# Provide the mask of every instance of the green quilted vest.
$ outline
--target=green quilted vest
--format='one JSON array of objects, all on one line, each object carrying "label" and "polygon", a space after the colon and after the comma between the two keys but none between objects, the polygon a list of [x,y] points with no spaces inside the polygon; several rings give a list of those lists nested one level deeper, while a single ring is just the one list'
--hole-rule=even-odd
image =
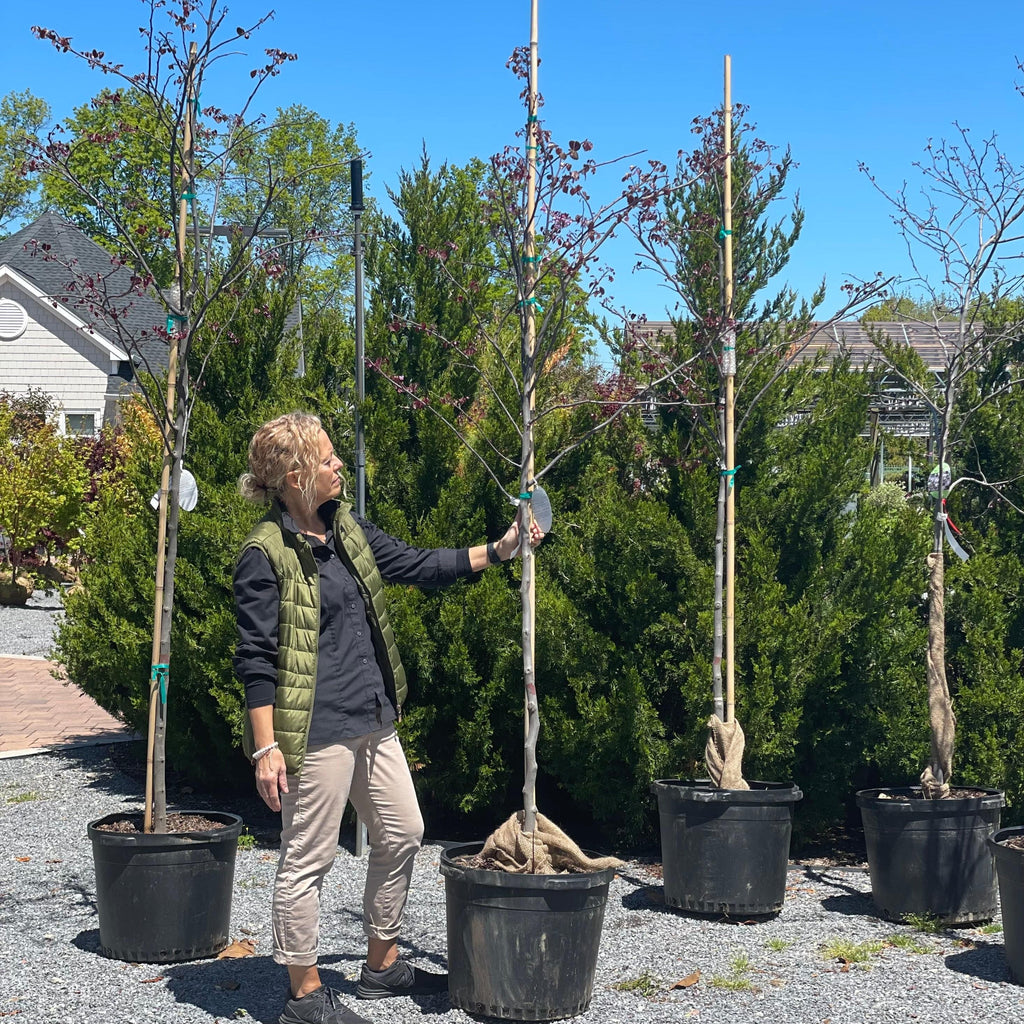
[{"label": "green quilted vest", "polygon": [[[277,673],[274,715],[275,740],[279,743],[289,774],[299,775],[305,753],[316,685],[320,615],[319,579],[316,560],[306,539],[282,528],[281,505],[275,501],[267,515],[256,525],[241,548],[258,547],[266,555],[278,581],[280,596]],[[350,513],[350,506],[342,504],[337,507],[332,526],[336,551],[349,570],[364,601],[377,659],[387,692],[400,718],[407,693],[407,681],[387,613],[383,582],[365,535]],[[246,714],[242,748],[250,758],[255,747],[249,718]]]}]

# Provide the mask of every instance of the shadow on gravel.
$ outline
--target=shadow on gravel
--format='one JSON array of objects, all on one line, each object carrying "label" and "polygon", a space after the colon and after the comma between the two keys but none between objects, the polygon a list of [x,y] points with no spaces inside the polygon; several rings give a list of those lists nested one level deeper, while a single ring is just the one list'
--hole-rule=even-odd
[{"label": "shadow on gravel", "polygon": [[232,1019],[246,1015],[268,1024],[277,1021],[288,995],[286,970],[274,963],[269,954],[239,959],[206,960],[174,965],[160,969],[169,990],[177,1002],[193,1005],[217,1019]]},{"label": "shadow on gravel", "polygon": [[811,869],[804,869],[805,878],[816,885],[832,889],[836,894],[825,896],[821,901],[822,909],[851,916],[877,917],[870,891],[866,893],[845,881],[841,874],[828,871],[819,871]]},{"label": "shadow on gravel", "polygon": [[671,917],[729,925],[753,925],[765,923],[779,917],[778,913],[743,917],[730,917],[723,914],[692,912],[676,907],[670,907],[665,902],[664,885],[651,885],[632,878],[627,873],[620,876],[639,885],[636,889],[622,898],[621,904],[624,909],[631,911],[658,912]]},{"label": "shadow on gravel", "polygon": [[82,931],[71,940],[71,944],[84,952],[101,956],[100,934],[97,928]]},{"label": "shadow on gravel", "polygon": [[[275,963],[268,954],[249,958],[198,961],[161,968],[162,975],[167,981],[167,988],[178,1002],[192,1005],[219,1019],[231,1019],[244,1016],[240,1011],[265,1024],[276,1022],[288,997],[286,968]],[[320,956],[319,967],[322,980],[337,991],[355,1009],[357,1001],[355,994],[358,974],[364,958],[361,953]],[[451,1006],[446,995],[412,998],[424,1015],[444,1015]],[[412,953],[418,960],[420,952],[413,948]]]},{"label": "shadow on gravel", "polygon": [[998,943],[976,941],[973,948],[945,956],[945,965],[951,970],[985,981],[996,983],[1010,982],[1011,979],[1006,960],[1004,946]]},{"label": "shadow on gravel", "polygon": [[830,912],[859,917],[877,917],[872,899],[870,895],[859,893],[852,893],[843,895],[827,896],[821,900],[821,907]]},{"label": "shadow on gravel", "polygon": [[621,903],[624,909],[634,911],[652,911],[674,915],[679,912],[665,905],[664,892],[664,886],[659,884],[649,884],[621,873],[622,878],[636,885],[636,888],[622,897]]}]

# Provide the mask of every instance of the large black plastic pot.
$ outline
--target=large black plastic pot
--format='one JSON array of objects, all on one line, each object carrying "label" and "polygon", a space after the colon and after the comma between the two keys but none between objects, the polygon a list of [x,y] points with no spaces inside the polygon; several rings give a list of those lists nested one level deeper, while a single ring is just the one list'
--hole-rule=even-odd
[{"label": "large black plastic pot", "polygon": [[224,823],[224,828],[190,833],[132,834],[104,831],[98,827],[126,817],[121,811],[88,823],[88,833],[93,849],[101,950],[107,956],[124,961],[167,963],[214,956],[227,946],[237,842],[242,823],[240,816],[224,812],[182,811]]},{"label": "large black plastic pot", "polygon": [[451,847],[442,854],[440,870],[445,879],[450,1004],[472,1014],[522,1021],[541,1021],[572,1017],[585,1011],[590,1003],[609,884],[615,873],[612,868],[586,873],[546,875],[518,874],[461,866],[455,859],[481,852],[482,843]]},{"label": "large black plastic pot", "polygon": [[1024,838],[1024,827],[1018,826],[998,830],[988,839],[995,859],[997,873],[1005,952],[1012,979],[1019,984],[1024,984],[1024,850],[1004,845],[1004,840]]},{"label": "large black plastic pot", "polygon": [[997,905],[995,863],[988,839],[999,826],[1004,794],[997,789],[976,789],[982,796],[955,796],[943,800],[922,799],[920,787],[861,790],[855,795],[861,811],[874,904],[881,918],[898,922],[910,916],[933,917],[952,925],[987,921],[995,915]]},{"label": "large black plastic pot", "polygon": [[688,912],[720,916],[765,917],[779,913],[784,902],[794,805],[803,795],[794,783],[749,782],[750,790],[725,790],[714,788],[710,780],[657,780],[650,786],[658,801],[665,904]]}]

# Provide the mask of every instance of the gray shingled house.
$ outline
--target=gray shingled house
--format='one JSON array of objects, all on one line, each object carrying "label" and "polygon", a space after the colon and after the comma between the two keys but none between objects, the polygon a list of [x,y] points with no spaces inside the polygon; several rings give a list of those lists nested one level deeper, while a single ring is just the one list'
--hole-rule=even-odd
[{"label": "gray shingled house", "polygon": [[0,391],[23,393],[34,387],[51,395],[59,414],[61,429],[69,433],[94,434],[103,424],[116,420],[119,401],[132,390],[137,371],[165,372],[167,363],[166,313],[159,300],[134,288],[131,271],[112,258],[111,254],[54,213],[47,213],[0,243]]}]

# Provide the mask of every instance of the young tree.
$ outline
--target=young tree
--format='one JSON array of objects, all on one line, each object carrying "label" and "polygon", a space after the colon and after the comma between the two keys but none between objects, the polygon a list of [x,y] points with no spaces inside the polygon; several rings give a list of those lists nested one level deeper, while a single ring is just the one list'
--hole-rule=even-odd
[{"label": "young tree", "polygon": [[[75,305],[76,311],[141,360],[156,339],[167,343],[168,369],[148,364],[149,375],[140,381],[142,394],[160,430],[163,457],[158,528],[150,698],[149,757],[146,808],[146,830],[166,831],[165,737],[182,467],[194,398],[213,347],[226,339],[230,315],[215,321],[211,311],[228,295],[240,304],[257,267],[273,278],[285,269],[279,245],[262,241],[276,193],[293,182],[271,165],[264,169],[262,200],[253,204],[251,222],[227,242],[209,228],[218,221],[226,181],[231,179],[242,142],[250,142],[257,119],[250,112],[260,87],[295,56],[279,49],[267,48],[259,64],[250,71],[251,89],[240,111],[229,115],[213,105],[199,105],[210,71],[263,25],[269,14],[247,27],[225,28],[226,9],[213,0],[198,8],[188,0],[144,0],[149,22],[142,30],[146,69],[131,73],[100,51],[80,48],[50,28],[35,27],[35,35],[123,83],[144,110],[168,159],[163,223],[149,228],[128,219],[132,204],[93,187],[74,161],[74,146],[56,133],[39,144],[28,169],[61,179],[90,203],[117,240],[121,255],[112,257],[110,275],[76,275],[73,291],[63,298]],[[161,278],[152,257],[154,236],[161,240],[174,237],[173,286],[156,294],[166,313],[166,324],[140,326],[126,316],[135,298]],[[194,338],[212,335],[200,351],[192,351]],[[138,202],[151,202],[151,196],[138,196]]]},{"label": "young tree", "polygon": [[22,400],[0,394],[0,529],[7,535],[8,547],[6,560],[10,565],[12,580],[16,579],[26,551],[34,551],[40,540],[44,529],[63,524],[66,531],[77,529],[88,475],[85,463],[78,450],[74,438],[62,436],[50,416],[39,412],[40,405],[31,395]]},{"label": "young tree", "polygon": [[[1018,350],[1024,319],[1006,300],[1019,298],[1024,276],[1016,262],[1024,232],[1024,166],[1014,164],[997,144],[994,136],[976,142],[969,130],[957,124],[954,139],[928,143],[923,160],[914,164],[921,177],[920,195],[911,195],[905,182],[899,190],[887,191],[862,164],[872,183],[893,207],[892,217],[906,243],[915,275],[909,282],[923,290],[930,316],[914,318],[920,326],[936,328],[936,346],[942,369],[933,375],[907,343],[878,336],[876,342],[880,359],[933,414],[937,465],[928,489],[935,494],[931,512],[931,549],[928,555],[928,639],[927,668],[931,754],[921,776],[922,789],[929,798],[949,797],[954,745],[955,719],[947,678],[944,541],[953,497],[961,488],[978,489],[992,501],[1009,502],[1018,513],[1022,506],[1012,503],[1007,485],[1022,476],[1022,466],[998,467],[1008,475],[991,477],[978,448],[970,443],[972,428],[992,407],[1015,402],[1022,376]],[[953,337],[938,334],[939,323],[957,327]]]},{"label": "young tree", "polygon": [[[292,243],[281,252],[289,279],[298,283],[304,306],[304,318],[315,317],[349,293],[353,271],[349,168],[351,159],[360,155],[354,125],[333,125],[328,119],[299,103],[278,111],[270,124],[255,123],[246,137],[239,137],[231,182],[226,182],[221,205],[221,219],[231,224],[247,225],[261,215]],[[290,182],[290,188],[278,190],[264,215],[266,169],[269,165]]]},{"label": "young tree", "polygon": [[[582,363],[587,344],[577,326],[587,321],[587,299],[603,294],[608,272],[596,264],[601,247],[635,208],[659,203],[664,198],[655,181],[657,170],[627,169],[621,193],[600,205],[590,199],[590,184],[603,166],[590,156],[591,142],[580,140],[561,147],[539,121],[537,18],[534,4],[530,48],[516,51],[509,64],[524,83],[527,115],[523,148],[509,147],[492,159],[483,190],[484,222],[490,238],[480,248],[483,264],[460,251],[452,238],[416,251],[432,261],[431,273],[449,310],[453,301],[469,312],[463,320],[415,319],[396,301],[390,330],[399,339],[416,332],[431,339],[432,351],[446,353],[451,373],[464,375],[472,390],[437,393],[438,378],[410,379],[399,367],[410,358],[402,345],[372,365],[408,400],[447,425],[481,464],[505,497],[521,509],[521,536],[526,537],[539,482],[575,450],[641,400],[639,390],[617,376],[607,379]],[[539,718],[535,655],[536,613],[534,556],[529,544],[523,541],[521,586],[522,658],[526,711],[522,831],[535,834],[538,817],[535,796]],[[665,366],[658,383],[670,379],[678,369]]]},{"label": "young tree", "polygon": [[[733,132],[733,114],[742,118],[746,108],[733,106],[727,105],[713,116],[695,119],[692,127],[699,144],[679,165],[664,208],[641,208],[630,224],[639,246],[638,267],[657,273],[678,296],[673,337],[646,342],[641,331],[627,332],[624,347],[627,365],[659,366],[663,351],[694,367],[684,414],[686,442],[712,459],[718,473],[714,601],[713,712],[705,758],[713,783],[723,788],[748,788],[742,776],[743,732],[734,715],[735,639],[735,506],[738,470],[757,455],[742,450],[745,428],[758,417],[780,417],[814,400],[806,381],[821,365],[805,362],[812,316],[825,297],[824,281],[809,301],[786,287],[764,297],[787,263],[800,234],[804,213],[795,201],[789,220],[771,221],[769,211],[784,195],[793,160],[788,148],[783,154],[753,135],[754,126],[743,122]],[[879,278],[861,285],[846,284],[844,306],[830,318],[829,324],[872,302],[885,285]]]},{"label": "young tree", "polygon": [[49,104],[26,90],[20,93],[12,91],[0,99],[0,229],[27,212],[36,186],[35,180],[21,171],[29,154],[30,141],[37,137],[50,115]]},{"label": "young tree", "polygon": [[[172,155],[167,130],[175,115],[165,99],[155,106],[152,94],[130,87],[103,90],[92,100],[75,108],[61,123],[60,133],[50,136],[68,147],[58,166],[45,163],[40,168],[41,206],[58,212],[85,234],[129,265],[137,263],[133,249],[139,251],[159,287],[169,287],[175,279],[175,244],[166,213],[175,206],[174,187],[178,184],[171,172]],[[132,240],[130,244],[123,240],[118,225]]]}]

